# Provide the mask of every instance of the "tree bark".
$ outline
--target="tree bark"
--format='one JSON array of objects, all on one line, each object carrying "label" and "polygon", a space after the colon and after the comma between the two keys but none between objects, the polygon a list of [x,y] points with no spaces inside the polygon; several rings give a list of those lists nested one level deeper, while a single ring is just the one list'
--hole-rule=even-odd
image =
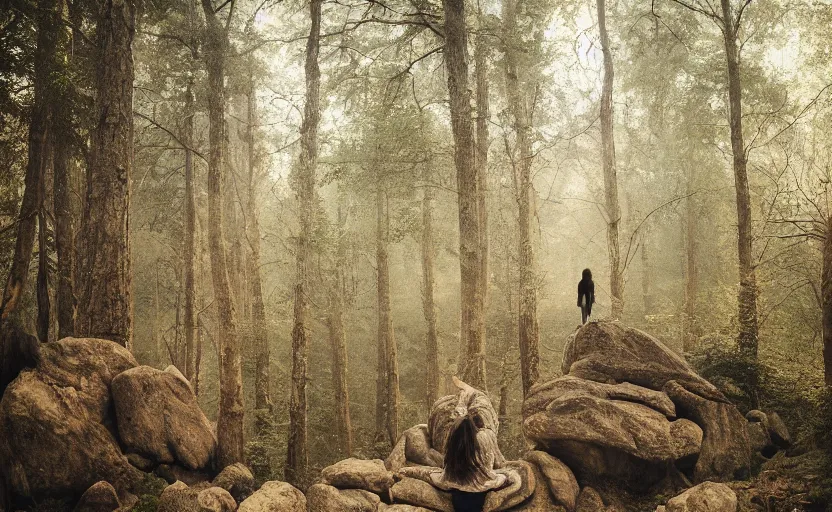
[{"label": "tree bark", "polygon": [[331,293],[328,324],[332,354],[332,374],[336,408],[335,419],[338,443],[341,454],[348,457],[353,454],[353,436],[350,412],[350,403],[349,390],[347,382],[347,361],[346,338],[344,326],[344,313],[346,289],[346,281],[345,268],[347,264],[347,244],[345,228],[346,217],[340,202],[337,211],[337,235],[334,275],[335,273],[334,285]]},{"label": "tree bark", "polygon": [[827,387],[832,386],[832,215],[829,215],[826,220],[826,230],[823,246],[823,251],[821,293],[823,350],[824,370],[825,383]]},{"label": "tree bark", "polygon": [[225,151],[225,130],[224,113],[226,100],[224,87],[225,55],[228,44],[228,37],[213,8],[211,0],[201,0],[207,27],[204,55],[208,76],[209,160],[207,181],[208,195],[208,236],[212,281],[218,318],[220,391],[219,410],[217,426],[218,448],[217,452],[218,466],[223,467],[244,460],[243,418],[244,414],[242,383],[241,358],[237,335],[235,312],[229,284],[226,247],[223,230]]},{"label": "tree bark", "polygon": [[739,270],[738,315],[739,323],[738,344],[741,350],[756,360],[758,343],[757,300],[757,291],[755,271],[753,261],[751,223],[751,202],[748,184],[747,169],[747,158],[742,130],[742,96],[739,49],[737,39],[737,27],[729,0],[721,0],[724,40],[727,68],[730,134],[735,182],[738,229],[738,264]]},{"label": "tree bark", "polygon": [[688,165],[686,169],[687,193],[685,219],[685,249],[686,253],[685,270],[685,290],[683,348],[685,352],[690,352],[695,349],[697,337],[696,326],[696,300],[698,292],[697,257],[697,213],[695,199],[692,195],[693,189],[693,168]]},{"label": "tree bark", "polygon": [[[376,194],[377,218],[377,268],[378,326],[379,365],[384,371],[379,381],[382,385],[377,385],[377,400],[384,401],[384,425],[386,436],[386,440],[392,447],[398,439],[399,393],[399,381],[397,357],[397,348],[394,334],[391,311],[390,294],[389,257],[388,251],[389,241],[389,222],[388,199],[383,187],[379,184]],[[384,439],[384,435],[376,435],[380,439]],[[377,428],[379,423],[377,419]]]},{"label": "tree bark", "polygon": [[432,406],[440,396],[440,378],[439,353],[437,327],[437,315],[434,296],[434,264],[435,250],[433,236],[433,192],[430,185],[426,184],[424,188],[424,193],[422,207],[422,215],[423,219],[421,247],[422,253],[423,287],[423,311],[427,327],[426,340],[426,396],[428,409]]},{"label": "tree bark", "polygon": [[445,16],[445,60],[447,72],[452,130],[455,144],[454,155],[458,196],[461,291],[460,358],[463,380],[479,389],[486,390],[485,348],[482,328],[484,303],[482,276],[481,232],[479,206],[479,181],[468,82],[467,41],[467,30],[465,19],[464,0],[442,0]]},{"label": "tree bark", "polygon": [[260,160],[256,152],[254,127],[257,121],[256,91],[252,80],[248,94],[246,139],[248,156],[248,166],[246,204],[246,212],[243,216],[248,247],[246,262],[252,313],[252,328],[255,356],[255,408],[259,410],[271,410],[273,406],[269,389],[270,382],[268,333],[260,272],[260,238],[259,217],[257,205],[257,187],[260,171]]},{"label": "tree bark", "polygon": [[132,0],[107,0],[101,3],[97,28],[98,62],[96,77],[96,105],[97,125],[92,138],[92,158],[87,174],[87,194],[81,230],[84,235],[80,255],[81,289],[76,330],[76,335],[109,339],[132,350],[132,309],[131,260],[129,240],[129,217],[130,183],[133,153],[133,117],[132,94],[134,75],[132,53],[132,44],[135,27],[135,7]]},{"label": "tree bark", "polygon": [[[481,33],[476,37],[475,46],[476,108],[476,150],[478,198],[480,249],[480,282],[482,297],[483,309],[479,317],[479,334],[484,347],[486,338],[485,308],[488,301],[489,289],[489,245],[487,204],[488,200],[488,153],[490,141],[488,124],[489,120],[488,48],[485,42],[485,36]],[[480,8],[478,14],[478,19],[483,20],[483,15]]]},{"label": "tree bark", "polygon": [[624,284],[620,258],[619,224],[621,217],[618,195],[618,188],[613,126],[613,106],[612,102],[614,78],[614,69],[606,23],[606,7],[605,0],[597,0],[597,11],[600,39],[603,56],[604,69],[600,112],[602,149],[601,154],[604,179],[607,220],[608,247],[610,270],[611,317],[616,320],[622,318],[624,307]]},{"label": "tree bark", "polygon": [[195,379],[195,370],[196,316],[195,258],[196,216],[193,157],[192,152],[194,126],[193,122],[194,112],[194,101],[191,81],[189,81],[185,94],[185,116],[182,134],[182,139],[185,146],[185,186],[184,229],[185,233],[184,250],[184,283],[185,291],[184,318],[185,352],[185,377],[192,383]]},{"label": "tree bark", "polygon": [[293,361],[291,392],[289,411],[290,418],[287,463],[285,473],[287,482],[297,485],[306,482],[308,463],[307,416],[307,388],[308,340],[307,333],[308,311],[308,270],[312,230],[314,190],[318,151],[317,135],[320,116],[320,71],[318,63],[322,0],[310,0],[310,34],[307,40],[305,66],[306,100],[301,131],[301,149],[296,181],[300,212],[300,232],[298,236],[296,284],[295,288],[294,325],[292,333]]},{"label": "tree bark", "polygon": [[[42,208],[38,215],[38,267],[36,292],[38,309],[37,320],[37,327],[38,339],[44,343],[49,341],[49,334],[51,314],[51,307],[49,291],[48,248],[47,240],[48,236],[48,228],[46,220],[46,215]],[[45,195],[42,191],[42,197]]]},{"label": "tree bark", "polygon": [[56,303],[58,326],[58,339],[74,335],[77,303],[75,293],[74,269],[76,264],[75,243],[75,221],[72,205],[72,168],[70,164],[70,152],[69,139],[71,132],[69,121],[65,116],[65,107],[60,106],[53,112],[55,131],[52,138],[53,156],[53,184],[54,236],[57,256],[56,273]]},{"label": "tree bark", "polygon": [[504,4],[505,62],[506,87],[509,109],[513,118],[518,157],[515,166],[518,210],[519,298],[518,333],[523,393],[525,397],[530,387],[539,379],[539,329],[537,315],[537,294],[535,278],[535,258],[531,228],[531,200],[534,189],[531,179],[532,150],[531,143],[531,126],[529,110],[519,75],[517,52],[518,41],[516,12],[517,0],[506,0]]}]

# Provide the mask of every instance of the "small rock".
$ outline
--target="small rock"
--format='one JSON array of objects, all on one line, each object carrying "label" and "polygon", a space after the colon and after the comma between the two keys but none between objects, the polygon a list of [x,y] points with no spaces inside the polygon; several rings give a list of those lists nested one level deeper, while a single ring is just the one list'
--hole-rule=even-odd
[{"label": "small rock", "polygon": [[381,503],[378,509],[379,512],[433,512],[428,509],[421,507],[403,504],[385,505],[387,504]]},{"label": "small rock", "polygon": [[736,512],[738,505],[737,497],[734,491],[728,485],[708,481],[700,484],[669,500],[666,506],[666,512]]},{"label": "small rock", "polygon": [[338,462],[322,470],[321,476],[324,483],[340,489],[361,489],[385,496],[394,483],[393,475],[385,466],[384,462],[378,459],[372,460],[365,460],[350,458]]},{"label": "small rock", "polygon": [[240,504],[237,512],[306,512],[307,508],[307,500],[301,491],[286,482],[274,481],[268,481],[258,490],[253,493]]},{"label": "small rock", "polygon": [[592,488],[587,486],[582,489],[577,500],[576,512],[601,512],[607,509],[599,493]]},{"label": "small rock", "polygon": [[341,490],[325,484],[315,484],[309,488],[306,496],[308,512],[376,512],[381,502],[379,496],[368,491],[354,489],[350,490]]},{"label": "small rock", "polygon": [[154,473],[159,477],[165,480],[170,484],[180,481],[187,485],[192,486],[201,483],[209,482],[211,479],[207,472],[194,471],[175,465],[161,464],[155,468]]},{"label": "small rock", "polygon": [[764,454],[766,458],[770,458],[776,450],[764,423],[760,422],[749,422],[747,426],[750,445],[752,452]]},{"label": "small rock", "polygon": [[74,512],[112,512],[119,509],[122,505],[115,489],[112,485],[105,481],[100,481],[91,486],[82,496],[79,502],[74,509]]},{"label": "small rock", "polygon": [[785,424],[776,412],[773,412],[768,415],[769,423],[769,434],[774,444],[783,449],[789,448],[792,444],[791,436]]},{"label": "small rock", "polygon": [[224,468],[212,481],[212,485],[226,490],[232,495],[237,502],[241,502],[254,492],[255,488],[254,477],[250,470],[244,465],[240,463],[235,463]]}]

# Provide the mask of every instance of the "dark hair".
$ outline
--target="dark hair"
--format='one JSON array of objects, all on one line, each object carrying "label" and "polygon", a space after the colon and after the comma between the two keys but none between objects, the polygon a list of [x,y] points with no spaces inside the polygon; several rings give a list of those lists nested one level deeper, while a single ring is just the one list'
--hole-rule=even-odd
[{"label": "dark hair", "polygon": [[591,281],[592,279],[592,274],[590,269],[588,268],[587,268],[582,271],[582,279],[585,281]]},{"label": "dark hair", "polygon": [[[454,482],[464,485],[474,482],[478,474],[486,474],[479,451],[479,444],[477,440],[477,427],[471,415],[466,415],[451,433],[447,442],[444,463],[445,475]],[[477,417],[480,423],[482,423],[482,419]]]}]

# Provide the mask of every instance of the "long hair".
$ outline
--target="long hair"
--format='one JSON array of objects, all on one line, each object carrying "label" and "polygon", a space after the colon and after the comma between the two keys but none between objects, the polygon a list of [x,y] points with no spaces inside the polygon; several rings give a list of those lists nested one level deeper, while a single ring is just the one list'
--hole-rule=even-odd
[{"label": "long hair", "polygon": [[[479,444],[477,440],[477,425],[471,415],[466,415],[451,433],[447,442],[444,463],[445,475],[454,482],[464,485],[473,483],[479,475],[485,474]],[[482,419],[476,418],[481,423]]]},{"label": "long hair", "polygon": [[592,281],[592,274],[590,269],[588,268],[587,268],[582,271],[582,280],[587,281],[585,282]]}]

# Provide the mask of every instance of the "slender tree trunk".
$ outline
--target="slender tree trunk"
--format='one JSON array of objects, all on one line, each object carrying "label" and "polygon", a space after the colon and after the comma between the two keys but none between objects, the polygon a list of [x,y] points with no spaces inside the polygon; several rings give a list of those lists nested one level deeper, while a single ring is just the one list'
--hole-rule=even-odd
[{"label": "slender tree trunk", "polygon": [[[488,215],[487,205],[488,177],[488,153],[490,141],[488,124],[489,118],[488,48],[486,44],[484,34],[476,36],[475,49],[476,101],[476,150],[479,222],[480,250],[480,284],[482,291],[483,310],[479,318],[479,335],[485,345],[486,335],[485,309],[488,302],[489,282],[489,260]],[[478,8],[478,19],[483,20],[483,13]]]},{"label": "slender tree trunk", "polygon": [[422,230],[422,248],[423,292],[423,310],[427,328],[426,341],[426,395],[428,409],[439,399],[440,387],[439,349],[438,344],[437,321],[437,315],[434,297],[434,258],[435,252],[433,236],[433,192],[429,184],[425,184],[422,208],[423,225]]},{"label": "slender tree trunk", "polygon": [[644,318],[645,322],[653,310],[652,297],[652,271],[650,267],[651,262],[648,242],[649,228],[645,224],[641,234],[641,249],[642,283],[642,296],[644,312]]},{"label": "slender tree trunk", "polygon": [[751,202],[748,184],[747,169],[747,159],[742,130],[742,95],[739,50],[737,40],[737,28],[732,11],[730,0],[721,0],[723,19],[723,31],[727,65],[730,133],[735,181],[738,228],[738,251],[739,273],[738,313],[739,323],[738,343],[741,349],[755,360],[757,356],[758,335],[757,314],[757,291],[755,271],[753,261],[751,223]]},{"label": "slender tree trunk", "polygon": [[185,301],[184,308],[185,359],[185,377],[193,383],[195,376],[196,313],[195,260],[196,215],[193,158],[191,148],[193,144],[193,133],[194,101],[191,82],[189,81],[185,95],[185,117],[182,136],[183,141],[186,146],[185,153],[185,210],[184,229],[185,233],[184,250]]},{"label": "slender tree trunk", "polygon": [[454,157],[458,192],[461,292],[460,358],[463,380],[480,389],[486,389],[485,347],[482,328],[484,303],[482,276],[481,232],[479,208],[479,182],[468,82],[467,41],[467,28],[465,22],[464,0],[442,0],[445,16],[445,61],[447,70],[452,130],[455,144]]},{"label": "slender tree trunk", "polygon": [[260,272],[260,237],[259,218],[257,206],[257,186],[260,170],[260,161],[257,155],[254,137],[254,126],[257,121],[255,88],[252,80],[248,96],[248,108],[246,136],[248,155],[248,167],[246,205],[246,213],[244,217],[248,245],[247,260],[247,271],[252,312],[252,327],[255,355],[255,408],[259,410],[272,410],[272,405],[269,389],[270,382],[268,333]]},{"label": "slender tree trunk", "polygon": [[518,331],[523,392],[525,396],[530,388],[539,378],[539,331],[537,315],[537,294],[535,278],[535,259],[531,227],[531,202],[534,189],[531,179],[532,150],[531,143],[531,126],[529,110],[519,76],[517,50],[516,46],[520,39],[517,33],[516,0],[506,0],[504,4],[505,62],[506,85],[509,109],[514,120],[517,151],[516,173],[518,213],[519,265],[519,304]]},{"label": "slender tree trunk", "polygon": [[46,215],[42,207],[38,217],[38,255],[37,294],[38,313],[37,318],[37,329],[38,337],[41,342],[48,342],[51,314],[51,308],[49,292],[48,247],[47,241],[48,235],[48,228],[46,220]]},{"label": "slender tree trunk", "polygon": [[691,352],[695,347],[697,338],[696,325],[696,299],[698,292],[697,257],[697,215],[695,199],[692,195],[693,187],[693,172],[692,167],[688,165],[686,169],[687,192],[685,220],[685,247],[686,251],[685,274],[684,337],[684,352]]},{"label": "slender tree trunk", "polygon": [[292,334],[293,360],[291,394],[289,412],[290,417],[286,478],[289,483],[295,484],[306,483],[308,460],[307,419],[307,393],[308,339],[307,335],[308,309],[308,270],[312,229],[314,192],[318,150],[317,134],[320,115],[320,71],[318,63],[322,0],[310,0],[310,34],[307,40],[305,65],[306,97],[303,122],[301,128],[301,150],[296,180],[300,212],[300,232],[298,236],[297,263],[297,273],[295,290],[294,323]]},{"label": "slender tree trunk", "polygon": [[71,129],[68,125],[69,121],[63,115],[63,107],[55,113],[55,126],[59,136],[53,132],[52,145],[54,153],[53,160],[53,182],[54,236],[57,256],[56,275],[56,298],[58,329],[58,339],[73,336],[75,331],[76,305],[74,274],[75,262],[75,222],[72,205],[72,169],[70,165],[70,148],[68,139],[71,135]]},{"label": "slender tree trunk", "polygon": [[335,281],[331,296],[329,316],[329,328],[332,356],[332,374],[336,408],[335,419],[339,449],[343,455],[350,456],[353,452],[353,438],[350,408],[349,388],[347,382],[347,361],[346,338],[344,326],[344,298],[346,294],[346,283],[345,268],[347,264],[347,244],[345,228],[346,216],[339,202],[337,213],[337,234],[335,264]]},{"label": "slender tree trunk", "polygon": [[[28,159],[24,183],[23,197],[17,221],[15,246],[12,262],[0,307],[0,319],[4,322],[11,319],[19,304],[25,289],[32,257],[39,213],[42,207],[44,174],[49,149],[47,133],[49,122],[49,107],[50,75],[55,55],[58,25],[52,19],[58,3],[56,0],[39,0],[37,7],[37,35],[35,61],[34,98],[28,136]],[[7,348],[4,341],[4,355]],[[3,369],[8,367],[4,362]]]},{"label": "slender tree trunk", "polygon": [[209,160],[207,181],[208,195],[208,236],[212,281],[218,319],[220,394],[217,429],[218,443],[218,466],[223,467],[244,460],[243,416],[244,412],[240,347],[238,342],[234,307],[229,284],[226,247],[223,230],[223,212],[225,157],[224,117],[225,103],[224,77],[225,69],[225,54],[228,44],[227,35],[213,9],[211,0],[201,0],[207,27],[204,55],[208,76]]},{"label": "slender tree trunk", "polygon": [[610,45],[606,24],[606,0],[597,0],[597,12],[601,46],[603,55],[604,67],[601,103],[600,110],[602,149],[602,163],[604,179],[607,221],[608,248],[610,268],[611,317],[617,320],[621,318],[624,308],[624,284],[620,258],[619,226],[621,218],[621,214],[618,197],[618,188],[613,125],[613,106],[612,102],[614,78],[614,70]]},{"label": "slender tree trunk", "polygon": [[86,202],[81,227],[83,249],[79,252],[81,273],[81,290],[76,329],[78,335],[108,339],[132,349],[132,318],[131,261],[129,238],[129,215],[130,185],[133,151],[133,115],[132,94],[134,74],[133,68],[132,47],[135,25],[135,7],[132,0],[107,0],[101,3],[97,33],[99,51],[96,81],[96,111],[98,123],[92,138],[92,160],[87,173]]},{"label": "slender tree trunk", "polygon": [[828,215],[826,222],[826,230],[823,248],[822,275],[821,289],[822,301],[822,327],[824,371],[825,383],[827,387],[832,386],[832,215]]},{"label": "slender tree trunk", "polygon": [[378,304],[378,333],[379,357],[385,361],[379,361],[379,366],[383,368],[384,372],[380,380],[383,384],[377,387],[378,394],[377,399],[385,402],[384,412],[386,440],[391,446],[397,441],[398,435],[399,381],[396,344],[393,327],[391,309],[390,292],[389,257],[388,251],[389,243],[389,222],[388,197],[380,184],[376,194],[377,216],[377,282]]}]

